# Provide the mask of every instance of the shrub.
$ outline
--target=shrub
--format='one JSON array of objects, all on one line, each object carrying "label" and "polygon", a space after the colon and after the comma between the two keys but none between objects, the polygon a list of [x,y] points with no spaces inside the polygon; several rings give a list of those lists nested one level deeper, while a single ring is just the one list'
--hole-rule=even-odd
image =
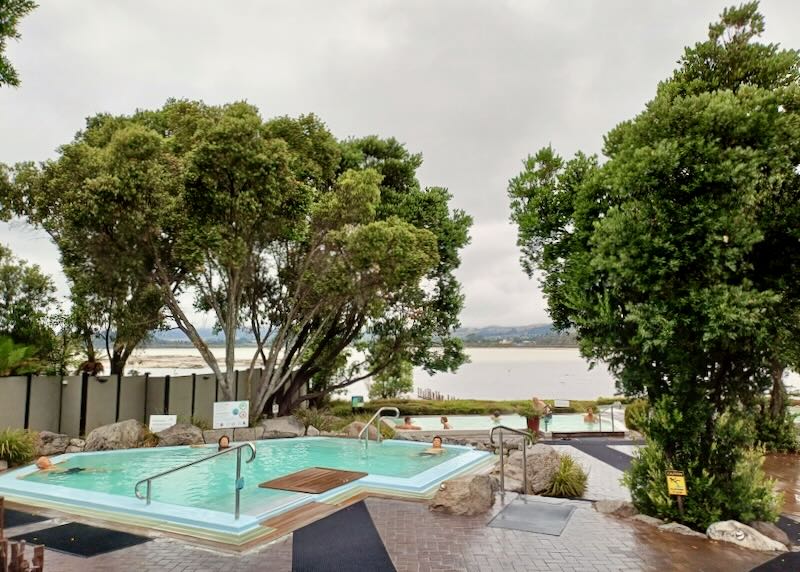
[{"label": "shrub", "polygon": [[307,432],[310,425],[321,431],[329,431],[333,429],[340,419],[332,415],[329,410],[313,408],[298,408],[292,413],[304,426]]},{"label": "shrub", "polygon": [[212,427],[210,423],[204,418],[196,416],[177,415],[177,424],[188,424],[192,425],[196,427],[202,431],[210,430]]},{"label": "shrub", "polygon": [[649,404],[647,400],[639,399],[632,402],[625,407],[624,419],[627,429],[636,431],[643,432],[646,427],[647,417],[649,409]]},{"label": "shrub", "polygon": [[553,478],[544,493],[545,496],[575,498],[580,497],[584,494],[586,487],[588,478],[586,473],[580,465],[569,455],[565,454],[561,454],[559,467]]},{"label": "shrub", "polygon": [[768,408],[765,403],[762,410],[756,414],[756,418],[755,425],[757,433],[757,439],[769,452],[794,452],[798,450],[798,436],[794,416],[787,407],[780,416],[775,417],[770,414]]},{"label": "shrub", "polygon": [[[683,523],[698,530],[705,530],[713,522],[723,520],[736,520],[747,523],[756,520],[773,522],[779,514],[780,496],[775,494],[772,481],[767,479],[761,468],[764,449],[752,445],[753,426],[751,418],[739,411],[731,411],[718,416],[714,423],[714,440],[711,446],[703,446],[701,439],[689,439],[688,432],[694,430],[697,422],[692,412],[681,413],[663,400],[654,409],[648,427],[649,434],[646,446],[639,450],[623,480],[630,491],[634,505],[640,512],[666,520]],[[672,469],[683,470],[689,495],[685,497],[683,514],[679,511],[676,500],[668,495],[665,472]],[[670,433],[680,437],[673,442],[679,445],[669,452],[660,443],[665,443],[662,433]],[[698,408],[702,413],[704,404],[698,403]]]},{"label": "shrub", "polygon": [[7,461],[10,467],[25,464],[33,460],[36,453],[38,437],[36,433],[19,429],[6,429],[0,433],[0,459]]}]

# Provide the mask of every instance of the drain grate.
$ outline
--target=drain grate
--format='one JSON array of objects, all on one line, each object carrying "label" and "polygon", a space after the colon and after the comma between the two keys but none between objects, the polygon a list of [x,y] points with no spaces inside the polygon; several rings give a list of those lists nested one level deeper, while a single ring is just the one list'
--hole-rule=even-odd
[{"label": "drain grate", "polygon": [[490,521],[489,526],[551,535],[560,536],[576,508],[572,505],[526,499],[515,499]]}]

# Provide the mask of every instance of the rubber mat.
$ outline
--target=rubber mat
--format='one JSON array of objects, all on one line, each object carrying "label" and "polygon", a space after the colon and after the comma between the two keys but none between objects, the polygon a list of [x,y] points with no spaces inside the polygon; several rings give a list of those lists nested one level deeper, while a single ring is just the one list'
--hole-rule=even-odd
[{"label": "rubber mat", "polygon": [[364,503],[359,502],[293,532],[292,567],[293,572],[384,572],[395,572],[395,568]]},{"label": "rubber mat", "polygon": [[148,542],[149,538],[118,531],[76,523],[69,523],[61,525],[11,537],[12,540],[23,540],[31,544],[43,544],[49,549],[80,556],[89,557],[110,552]]},{"label": "rubber mat", "polygon": [[4,528],[11,528],[41,522],[49,519],[46,517],[26,512],[14,510],[6,508],[4,511]]},{"label": "rubber mat", "polygon": [[570,519],[575,509],[572,504],[531,500],[532,499],[515,499],[491,520],[488,526],[558,536],[560,536]]}]

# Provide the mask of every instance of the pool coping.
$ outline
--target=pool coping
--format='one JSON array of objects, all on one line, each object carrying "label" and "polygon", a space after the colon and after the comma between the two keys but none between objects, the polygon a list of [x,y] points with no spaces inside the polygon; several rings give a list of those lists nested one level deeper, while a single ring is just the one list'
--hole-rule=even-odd
[{"label": "pool coping", "polygon": [[[393,477],[370,474],[358,480],[319,494],[295,493],[281,498],[254,514],[241,514],[237,521],[232,513],[153,501],[148,506],[131,493],[130,497],[25,480],[24,477],[38,471],[34,464],[0,474],[0,493],[11,502],[56,510],[89,518],[99,518],[136,526],[141,526],[227,544],[243,545],[275,531],[263,522],[312,502],[336,504],[356,495],[375,494],[397,498],[418,499],[432,497],[441,482],[485,467],[494,455],[465,446],[447,445],[451,449],[460,449],[463,453],[411,477]],[[62,462],[77,456],[128,453],[141,453],[143,449],[120,449],[120,450],[62,454],[53,458],[55,462]],[[263,440],[269,442],[326,440],[338,438],[318,436]],[[421,448],[427,445],[412,441],[390,440],[394,445]],[[188,446],[152,448],[154,452],[190,448]],[[367,446],[381,446],[373,442]]]}]

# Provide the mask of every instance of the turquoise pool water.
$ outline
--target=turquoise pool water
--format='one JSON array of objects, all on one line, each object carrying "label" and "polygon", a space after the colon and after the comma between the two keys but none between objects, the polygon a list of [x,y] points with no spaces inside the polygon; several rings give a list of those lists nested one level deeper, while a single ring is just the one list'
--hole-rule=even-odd
[{"label": "turquoise pool water", "polygon": [[[381,444],[371,443],[366,451],[362,442],[351,439],[318,438],[312,439],[267,440],[254,442],[258,454],[252,463],[243,462],[250,456],[247,449],[242,449],[242,474],[246,483],[241,495],[242,513],[256,515],[296,494],[288,492],[257,488],[259,483],[311,467],[321,467],[361,471],[385,477],[411,477],[467,453],[468,449],[452,448],[443,456],[419,456],[427,445],[422,444],[412,447],[408,444],[385,441]],[[209,455],[217,449],[213,446],[198,448],[157,448],[75,455],[57,466],[66,468],[81,467],[86,470],[77,473],[35,472],[23,478],[27,481],[133,498],[135,482],[150,476]],[[227,512],[234,511],[235,452],[152,481],[152,500],[175,505]],[[144,495],[145,485],[139,489]]]},{"label": "turquoise pool water", "polygon": [[[602,423],[584,423],[584,413],[574,414],[554,414],[548,423],[543,417],[540,422],[540,431],[557,432],[598,431],[612,431],[611,417],[607,413],[602,416]],[[452,431],[466,430],[471,431],[488,430],[497,425],[504,425],[516,429],[527,429],[527,423],[524,417],[517,415],[503,415],[498,422],[494,422],[491,417],[480,415],[452,415],[447,418]],[[444,431],[439,416],[420,416],[412,418],[412,424],[420,427],[424,431]],[[624,432],[625,428],[620,419],[614,419],[613,430]],[[397,424],[403,424],[403,418],[397,419],[390,419]]]}]

